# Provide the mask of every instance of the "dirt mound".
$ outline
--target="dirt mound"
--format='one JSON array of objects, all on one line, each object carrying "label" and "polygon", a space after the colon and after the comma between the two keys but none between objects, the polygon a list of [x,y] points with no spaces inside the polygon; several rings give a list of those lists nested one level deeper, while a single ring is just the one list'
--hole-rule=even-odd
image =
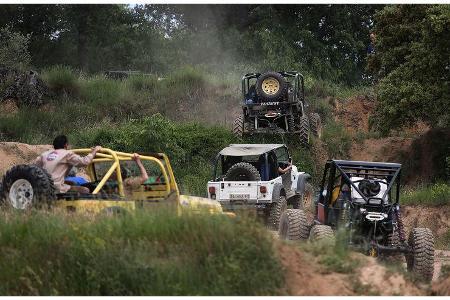
[{"label": "dirt mound", "polygon": [[358,277],[362,286],[367,288],[367,292],[374,294],[383,296],[402,295],[425,295],[425,293],[419,289],[412,283],[406,280],[402,274],[388,270],[387,268],[379,264],[376,258],[366,257],[361,254],[358,254],[364,262],[363,266],[358,271]]},{"label": "dirt mound", "polygon": [[447,277],[441,281],[434,284],[432,288],[433,295],[444,296],[450,296],[450,277]]},{"label": "dirt mound", "polygon": [[357,132],[363,132],[367,133],[369,130],[369,118],[375,106],[375,100],[367,96],[359,95],[345,100],[338,101],[334,101],[333,105],[335,109],[334,113],[336,121],[344,125],[347,131],[353,135]]},{"label": "dirt mound", "polygon": [[402,163],[403,167],[403,182],[409,185],[415,185],[429,182],[437,178],[442,179],[446,177],[445,171],[446,159],[448,155],[448,149],[450,149],[450,129],[442,129],[431,129],[423,133],[413,137],[402,137],[370,138],[365,140],[361,143],[354,143],[350,151],[350,157],[354,160],[397,162]]},{"label": "dirt mound", "polygon": [[362,265],[351,274],[345,274],[328,271],[317,262],[310,254],[304,253],[293,245],[278,242],[277,247],[282,264],[285,269],[286,287],[286,293],[290,295],[303,296],[318,296],[371,295],[425,295],[426,293],[407,280],[402,274],[389,270],[382,265],[378,264],[377,260],[358,253],[351,253],[351,259],[360,260]]},{"label": "dirt mound", "polygon": [[298,296],[331,296],[356,295],[353,291],[350,283],[343,274],[333,273],[325,274],[323,271],[321,272],[318,265],[314,264],[314,262],[297,248],[293,246],[282,243],[278,243],[278,250],[282,264],[285,269],[285,273],[287,294]]},{"label": "dirt mound", "polygon": [[434,235],[439,236],[446,234],[450,228],[450,206],[432,207],[426,206],[403,206],[402,209],[402,215],[405,227],[408,233],[413,227],[426,227],[430,228]]},{"label": "dirt mound", "polygon": [[389,137],[378,139],[373,139],[373,138],[364,140],[362,144],[353,144],[353,145],[350,151],[350,156],[352,160],[371,161],[394,162],[399,162],[400,158],[404,156],[404,153],[408,151],[413,141],[413,138]]},{"label": "dirt mound", "polygon": [[30,163],[41,153],[52,148],[52,145],[30,145],[21,143],[7,142],[0,142],[0,176],[3,176],[6,171],[12,166],[18,164]]}]

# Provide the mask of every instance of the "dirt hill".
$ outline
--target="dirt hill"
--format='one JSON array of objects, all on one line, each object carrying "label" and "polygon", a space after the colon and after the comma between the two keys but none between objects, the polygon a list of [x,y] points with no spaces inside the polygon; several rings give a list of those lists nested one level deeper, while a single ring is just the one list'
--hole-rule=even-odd
[{"label": "dirt hill", "polygon": [[446,156],[450,147],[450,129],[431,129],[426,125],[422,123],[413,124],[409,127],[398,132],[393,132],[392,136],[384,137],[373,137],[374,133],[369,131],[369,119],[375,107],[375,99],[365,96],[356,96],[348,99],[335,100],[330,100],[334,108],[333,114],[336,121],[342,124],[346,130],[353,138],[353,142],[350,151],[350,158],[354,160],[394,162],[398,162],[403,164],[403,182],[409,185],[415,185],[430,182],[433,178],[442,177],[444,171],[442,167]]},{"label": "dirt hill", "polygon": [[52,145],[30,145],[21,143],[7,142],[0,142],[0,176],[2,176],[11,166],[19,164],[24,164],[32,162],[37,156],[43,152],[52,148]]}]

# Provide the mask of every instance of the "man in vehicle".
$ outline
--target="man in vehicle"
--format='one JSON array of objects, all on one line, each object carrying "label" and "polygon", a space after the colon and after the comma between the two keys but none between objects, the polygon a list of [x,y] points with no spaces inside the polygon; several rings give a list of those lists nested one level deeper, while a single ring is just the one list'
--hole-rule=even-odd
[{"label": "man in vehicle", "polygon": [[134,153],[132,158],[135,162],[138,167],[140,172],[140,176],[136,177],[128,177],[128,174],[122,174],[123,180],[124,180],[124,184],[125,192],[129,194],[133,191],[132,190],[137,188],[141,185],[148,180],[149,177],[145,168],[140,158],[139,154],[135,153]]},{"label": "man in vehicle", "polygon": [[[126,167],[121,165],[121,174],[123,182],[124,187],[124,191],[127,196],[131,196],[132,192],[137,189],[149,179],[147,172],[140,158],[139,154],[134,153],[132,157],[139,169],[141,175],[137,176],[129,177],[130,171]],[[109,182],[117,182],[117,175],[115,171],[110,177]],[[116,186],[113,190],[109,190],[108,192],[113,192],[118,193]]]},{"label": "man in vehicle", "polygon": [[81,186],[72,186],[64,183],[65,178],[73,166],[81,167],[86,166],[93,160],[97,152],[101,150],[100,146],[93,147],[91,153],[83,157],[79,156],[68,149],[69,145],[67,137],[64,135],[59,135],[54,139],[53,144],[54,150],[49,150],[43,153],[35,160],[35,164],[44,169],[51,175],[55,186],[61,194],[69,191],[73,191],[81,193],[89,193],[89,189]]}]

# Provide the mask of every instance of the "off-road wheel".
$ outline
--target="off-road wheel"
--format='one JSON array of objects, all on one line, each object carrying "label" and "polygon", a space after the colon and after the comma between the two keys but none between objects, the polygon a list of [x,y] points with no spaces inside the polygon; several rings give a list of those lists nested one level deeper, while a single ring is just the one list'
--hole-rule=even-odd
[{"label": "off-road wheel", "polygon": [[303,210],[297,209],[287,209],[282,215],[280,219],[279,230],[279,238],[286,240],[307,240],[309,235],[310,224],[308,224],[306,215]]},{"label": "off-road wheel", "polygon": [[233,165],[227,172],[225,177],[225,181],[261,181],[261,179],[260,175],[258,171],[254,166],[249,163],[244,162],[240,162]]},{"label": "off-road wheel", "polygon": [[34,165],[17,165],[8,170],[3,178],[3,199],[2,204],[19,210],[25,210],[33,208],[48,208],[56,198],[56,190],[50,175],[43,169]]},{"label": "off-road wheel", "polygon": [[311,184],[309,183],[305,183],[305,187],[300,199],[300,207],[304,212],[306,216],[309,225],[310,227],[313,223],[315,211],[313,196],[313,188]]},{"label": "off-road wheel", "polygon": [[430,229],[426,228],[413,228],[409,236],[408,243],[411,248],[412,252],[405,255],[407,263],[407,267],[408,271],[413,273],[417,275],[419,279],[428,282],[432,279],[434,271],[434,239],[433,234]]},{"label": "off-road wheel", "polygon": [[243,116],[239,116],[234,120],[233,125],[233,134],[237,137],[241,138],[243,136],[244,126],[244,120]]},{"label": "off-road wheel", "polygon": [[287,119],[288,127],[286,131],[289,132],[294,132],[296,129],[295,122],[295,118],[292,116],[287,116]]},{"label": "off-road wheel", "polygon": [[310,241],[314,242],[323,241],[329,242],[333,244],[335,243],[335,238],[333,230],[330,226],[326,225],[314,225],[311,229],[309,237]]},{"label": "off-road wheel", "polygon": [[299,122],[298,126],[299,136],[300,142],[303,147],[308,147],[309,145],[309,121],[307,117],[305,116],[301,116]]},{"label": "off-road wheel", "polygon": [[287,208],[287,201],[285,196],[281,195],[276,203],[273,203],[270,209],[268,220],[268,225],[270,229],[274,230],[278,230],[281,216],[283,213]]},{"label": "off-road wheel", "polygon": [[314,136],[318,137],[320,139],[322,135],[322,124],[320,115],[317,113],[312,113],[310,116],[310,124],[311,132],[312,132]]},{"label": "off-road wheel", "polygon": [[256,92],[258,96],[262,101],[267,102],[280,100],[282,98],[287,94],[288,84],[284,77],[280,74],[276,72],[268,72],[259,76],[256,83]]}]

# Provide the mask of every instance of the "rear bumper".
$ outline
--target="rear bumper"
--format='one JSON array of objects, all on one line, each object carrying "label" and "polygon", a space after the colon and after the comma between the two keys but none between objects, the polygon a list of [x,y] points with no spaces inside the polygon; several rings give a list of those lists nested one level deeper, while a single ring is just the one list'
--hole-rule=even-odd
[{"label": "rear bumper", "polygon": [[255,209],[263,209],[265,208],[273,202],[269,200],[260,201],[262,200],[250,200],[252,199],[244,201],[224,200],[220,200],[218,201],[221,205],[223,209],[230,211],[238,210]]}]

